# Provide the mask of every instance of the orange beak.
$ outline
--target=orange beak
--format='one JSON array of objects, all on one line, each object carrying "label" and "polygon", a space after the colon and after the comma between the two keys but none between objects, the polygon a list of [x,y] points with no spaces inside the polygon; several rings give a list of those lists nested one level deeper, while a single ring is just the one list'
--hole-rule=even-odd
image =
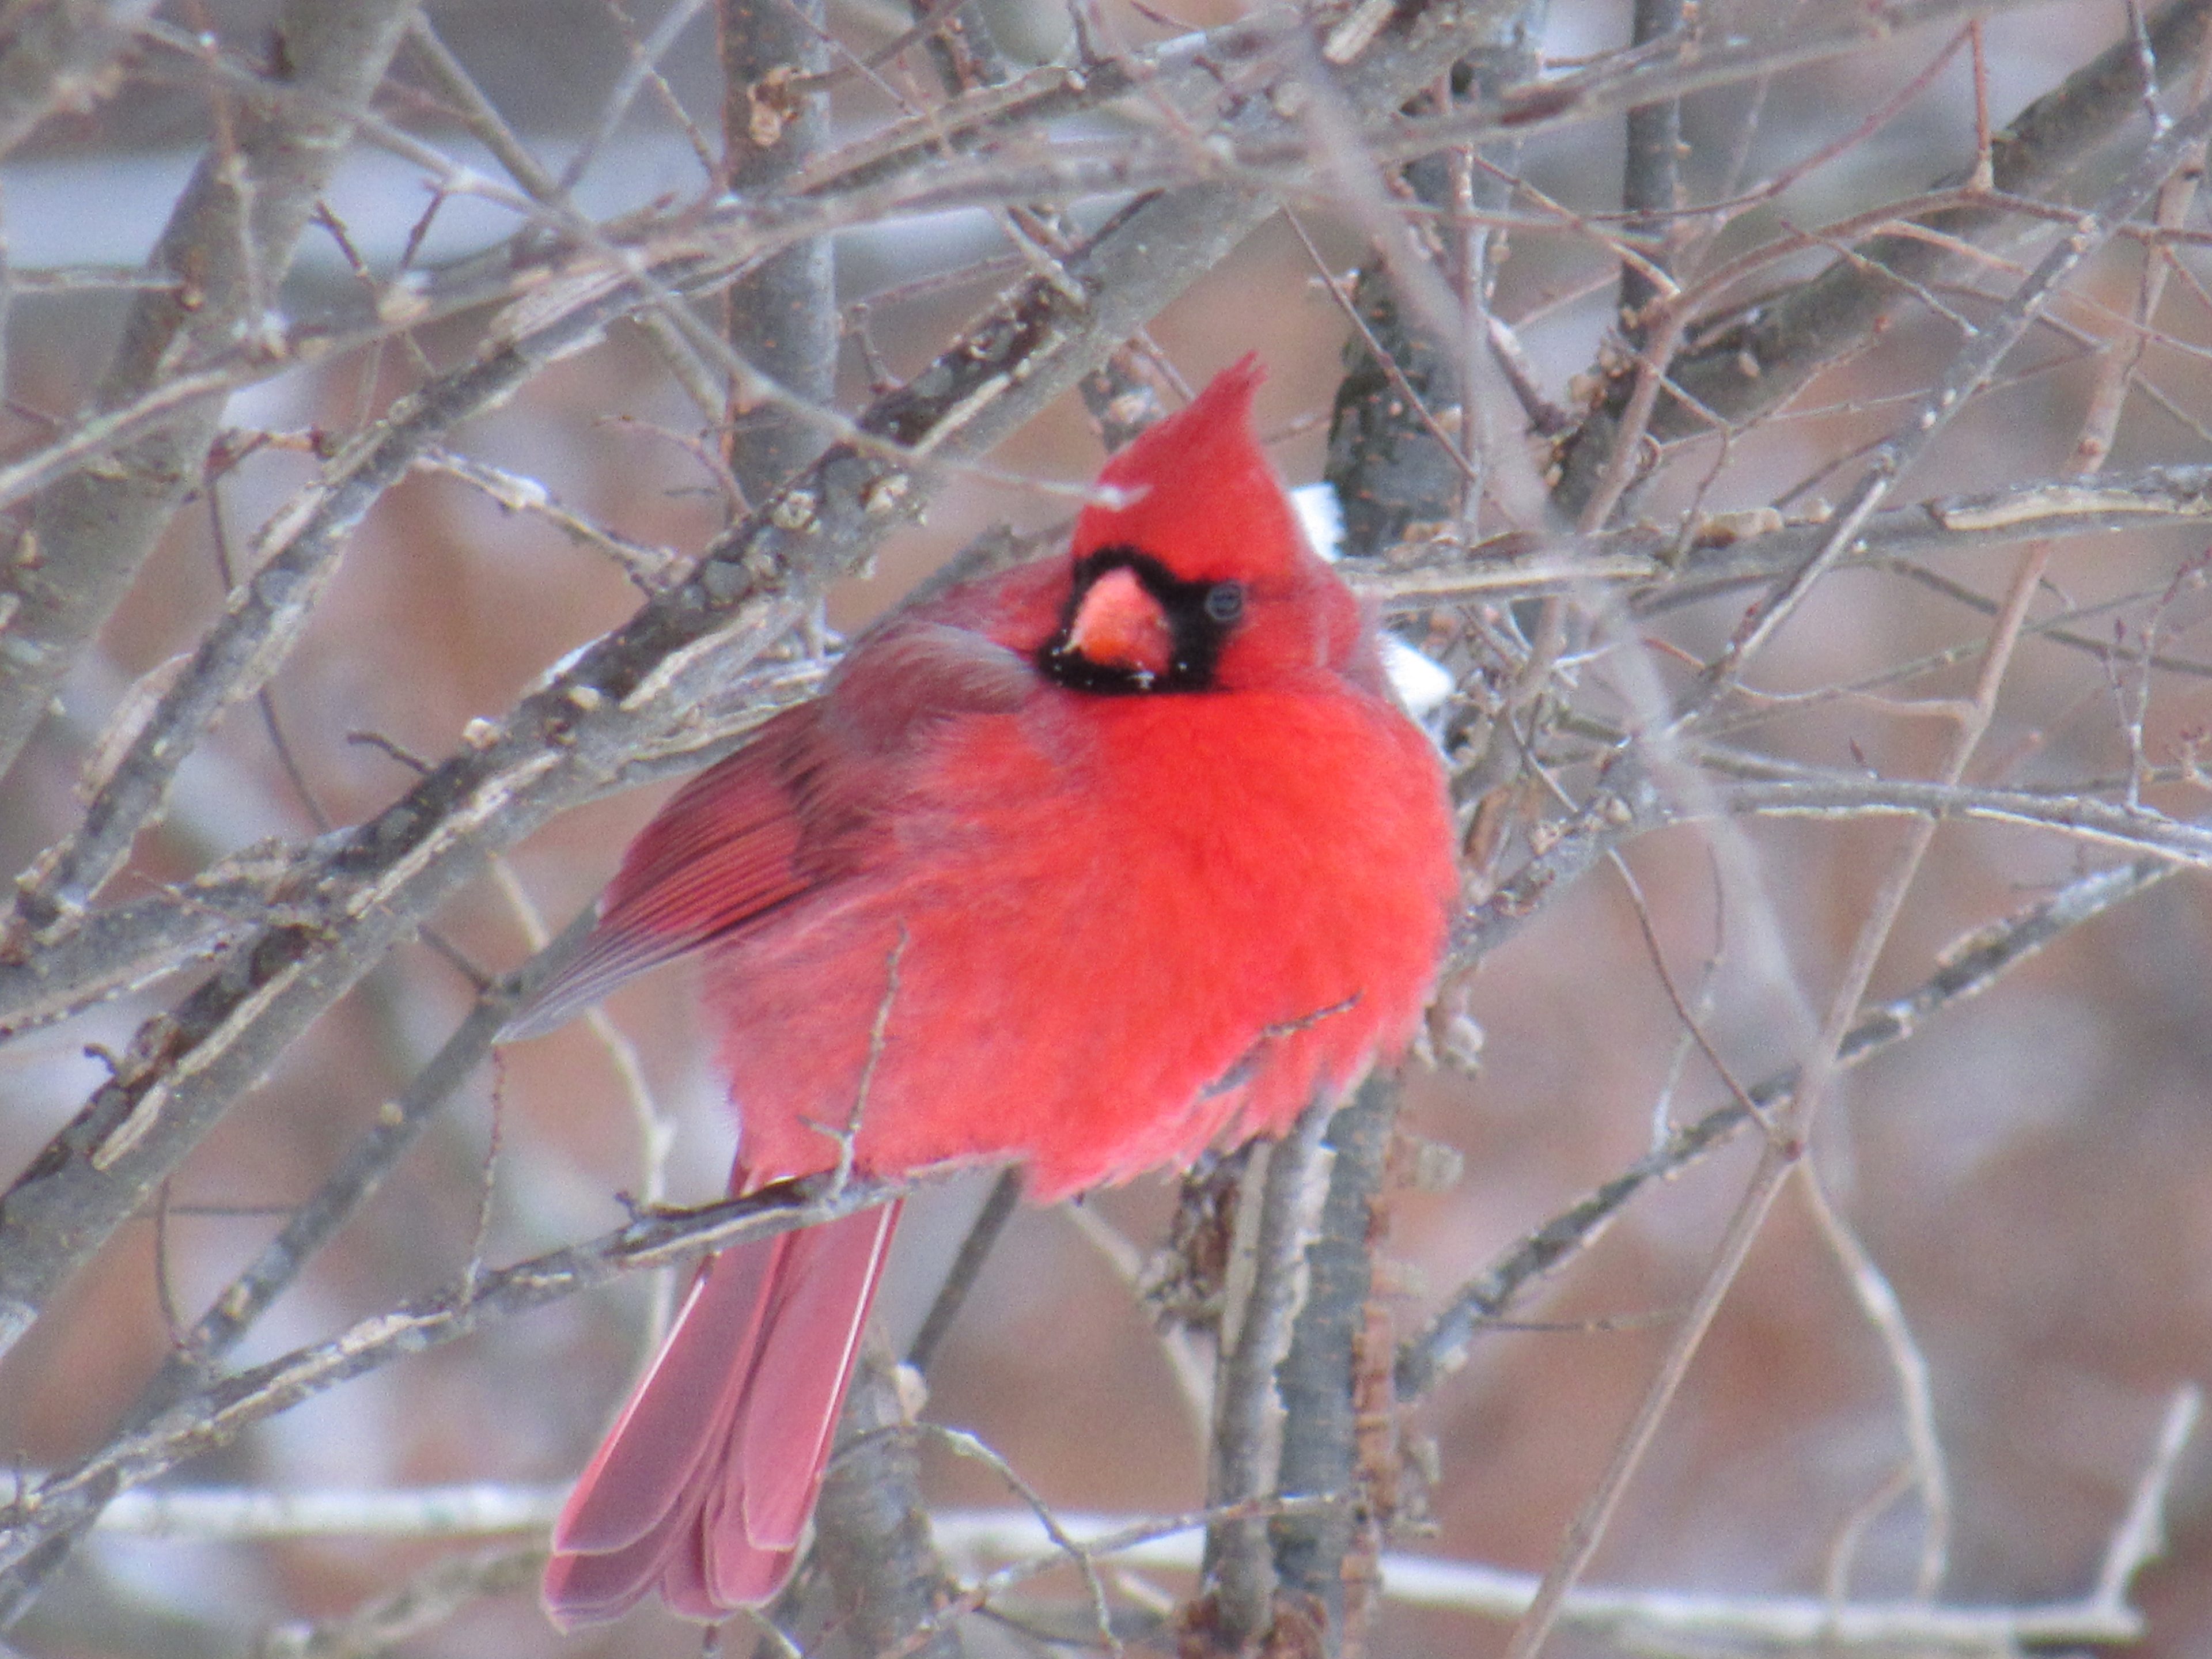
[{"label": "orange beak", "polygon": [[1174,653],[1173,632],[1160,605],[1133,570],[1121,567],[1103,573],[1086,591],[1071,625],[1066,651],[1100,666],[1157,677],[1169,672]]}]

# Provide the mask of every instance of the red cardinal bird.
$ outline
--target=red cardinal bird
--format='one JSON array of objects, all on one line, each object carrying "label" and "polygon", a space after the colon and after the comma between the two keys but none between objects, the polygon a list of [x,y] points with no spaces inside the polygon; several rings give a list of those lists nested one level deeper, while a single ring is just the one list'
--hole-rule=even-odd
[{"label": "red cardinal bird", "polygon": [[[1457,890],[1450,820],[1437,757],[1390,696],[1370,618],[1304,538],[1249,425],[1259,370],[1249,358],[1109,463],[1067,555],[962,586],[891,617],[851,650],[819,698],[773,718],[749,744],[679,792],[630,846],[585,951],[509,1030],[542,1031],[648,965],[700,952],[705,1012],[742,1125],[732,1191],[833,1170],[855,1112],[854,1173],[890,1178],[948,1165],[1018,1162],[1029,1198],[1043,1204],[1286,1128],[1310,1100],[1342,1092],[1376,1055],[1401,1053],[1415,1029]],[[709,1621],[772,1597],[793,1570],[897,1210],[896,1204],[721,1253],[703,1267],[664,1349],[579,1482],[556,1525],[544,1599],[563,1626],[614,1617],[656,1586],[675,1611]]]}]

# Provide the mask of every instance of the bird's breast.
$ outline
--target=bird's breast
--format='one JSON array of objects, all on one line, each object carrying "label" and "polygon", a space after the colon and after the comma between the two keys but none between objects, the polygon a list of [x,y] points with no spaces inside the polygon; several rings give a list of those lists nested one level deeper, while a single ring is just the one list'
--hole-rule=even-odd
[{"label": "bird's breast", "polygon": [[1317,1089],[1338,1085],[1378,1047],[1399,1047],[1418,1013],[1445,924],[1450,844],[1437,766],[1424,739],[1395,710],[1360,697],[1229,694],[1031,700],[1018,711],[950,722],[933,733],[896,815],[896,854],[836,895],[736,947],[711,992],[755,1182],[831,1167],[836,1143],[816,1127],[858,1105],[860,1164],[889,1173],[952,1161],[1027,1160],[1031,1193],[1046,1199],[1194,1157],[1218,1137],[1280,1130]]}]

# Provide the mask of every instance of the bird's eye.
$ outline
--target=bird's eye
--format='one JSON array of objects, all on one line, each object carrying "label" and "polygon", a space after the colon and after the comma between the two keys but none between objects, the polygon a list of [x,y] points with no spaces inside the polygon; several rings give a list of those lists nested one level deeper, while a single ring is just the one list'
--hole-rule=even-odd
[{"label": "bird's eye", "polygon": [[1215,584],[1207,591],[1203,602],[1206,613],[1212,621],[1222,624],[1233,623],[1242,617],[1246,601],[1246,591],[1243,583],[1231,580]]}]

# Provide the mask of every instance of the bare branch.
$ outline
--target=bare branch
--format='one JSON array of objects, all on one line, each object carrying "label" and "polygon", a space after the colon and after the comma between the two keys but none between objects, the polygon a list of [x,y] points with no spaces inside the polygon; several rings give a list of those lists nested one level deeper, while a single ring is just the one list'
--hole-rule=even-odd
[{"label": "bare branch", "polygon": [[[1669,380],[1681,398],[1662,407],[1653,429],[1662,441],[1703,431],[1705,411],[1733,422],[1780,406],[1811,376],[1856,346],[1909,298],[1912,287],[1930,284],[1961,269],[1959,255],[1944,246],[1906,234],[1879,237],[1807,284],[1761,303],[1735,326],[1717,331],[1670,367]],[[2064,198],[2063,184],[2069,172],[2135,118],[2141,110],[2142,71],[2133,41],[2124,39],[2015,119],[1993,149],[1993,187],[2008,197]],[[2161,86],[2186,82],[2212,27],[2212,6],[2201,0],[2168,0],[2151,26]],[[1986,245],[2011,233],[2003,209],[1994,206],[1949,209],[1929,221],[1954,244]],[[1569,461],[1569,477],[1595,475]],[[1612,396],[1624,405],[1628,393],[1624,382]]]},{"label": "bare branch", "polygon": [[1876,448],[1863,480],[1843,507],[1819,549],[1745,618],[1725,649],[1709,665],[1676,718],[1679,725],[1695,717],[1770,638],[1855,541],[1862,527],[1900,475],[1928,453],[1936,436],[1990,376],[2066,280],[2163,185],[2169,176],[2201,148],[2212,125],[2212,100],[2205,100],[2159,137],[2083,216],[2074,234],[2059,240],[2012,294],[2002,310],[1956,354],[1922,403],[1917,420]]},{"label": "bare branch", "polygon": [[[1225,1331],[1217,1391],[1210,1499],[1218,1505],[1239,1504],[1277,1489],[1281,1436],[1278,1375],[1291,1346],[1295,1321],[1309,1289],[1303,1273],[1307,1248],[1319,1224],[1334,1158],[1322,1142],[1331,1114],[1320,1104],[1308,1109],[1288,1133],[1268,1146],[1258,1182],[1247,1174],[1239,1203],[1258,1206],[1252,1234],[1250,1279],[1233,1333]],[[1275,1573],[1262,1520],[1257,1516],[1220,1524],[1209,1532],[1206,1574],[1224,1649],[1240,1653],[1267,1630],[1274,1616]]]},{"label": "bare branch", "polygon": [[362,1321],[336,1338],[234,1374],[169,1406],[145,1424],[119,1435],[96,1455],[0,1506],[0,1620],[13,1612],[55,1551],[117,1492],[234,1439],[243,1429],[347,1380],[633,1271],[657,1267],[857,1212],[898,1196],[913,1184],[853,1181],[834,1196],[817,1197],[801,1182],[697,1209],[644,1218],[585,1243],[558,1249],[502,1269],[479,1272],[436,1293]]},{"label": "bare branch", "polygon": [[[411,0],[372,0],[336,8],[293,0],[276,25],[288,79],[314,96],[239,112],[235,151],[219,142],[204,158],[160,241],[153,263],[185,283],[142,295],[97,395],[97,408],[112,411],[163,386],[198,359],[259,338],[298,238],[342,155],[354,116],[380,83],[412,9]],[[179,405],[171,421],[118,451],[111,467],[75,474],[45,494],[32,527],[38,561],[11,560],[0,577],[0,775],[11,767],[76,653],[112,611],[185,491],[198,477],[222,410],[221,398],[205,392]]]},{"label": "bare branch", "polygon": [[[1818,1652],[1828,1648],[1877,1653],[1913,1650],[1978,1658],[2044,1644],[2129,1642],[2142,1638],[2142,1615],[2097,1597],[2042,1605],[1963,1607],[1915,1601],[1836,1603],[1819,1597],[1736,1596],[1582,1586],[1571,1593],[1562,1608],[1562,1624],[1631,1647],[1670,1652],[1723,1644],[1753,1652]],[[1511,1620],[1524,1613],[1536,1588],[1533,1575],[1395,1553],[1382,1557],[1382,1582],[1389,1599],[1405,1604]],[[1059,1524],[1096,1558],[1139,1566],[1188,1569],[1199,1557],[1198,1540],[1116,1517],[1061,1513]],[[939,1513],[937,1525],[948,1547],[989,1558],[1047,1565],[1057,1557],[1034,1516],[1022,1510]],[[2168,1488],[2154,1480],[2145,1487],[2162,1501]]]},{"label": "bare branch", "polygon": [[[927,1625],[951,1586],[933,1541],[930,1518],[921,1498],[919,1449],[908,1433],[895,1358],[878,1338],[871,1337],[864,1346],[839,1429],[839,1446],[824,1480],[817,1514],[817,1558],[832,1590],[836,1625],[864,1655],[891,1651]],[[957,1659],[962,1650],[957,1630],[943,1626],[910,1650],[933,1659]]]},{"label": "bare branch", "polygon": [[311,1624],[283,1626],[264,1634],[254,1659],[375,1659],[397,1645],[445,1625],[471,1603],[488,1596],[511,1595],[533,1585],[544,1566],[545,1551],[540,1547],[438,1559],[391,1591],[374,1596],[339,1618]]},{"label": "bare branch", "polygon": [[[1418,1399],[1464,1362],[1467,1346],[1483,1322],[1501,1317],[1521,1298],[1595,1242],[1630,1200],[1652,1182],[1670,1177],[1727,1143],[1754,1121],[1746,1104],[1731,1100],[1672,1132],[1664,1141],[1514,1246],[1456,1291],[1422,1331],[1400,1345],[1396,1376],[1398,1394],[1404,1400]],[[2145,858],[2078,878],[2053,895],[1944,953],[1941,969],[1906,994],[1866,1012],[1842,1041],[1838,1056],[1850,1066],[1911,1036],[1934,1015],[1981,992],[2075,928],[2172,876],[2179,866],[2160,858]],[[1752,1103],[1769,1113],[1787,1104],[1798,1083],[1794,1067],[1749,1089]]]},{"label": "bare branch", "polygon": [[11,7],[0,46],[0,155],[13,150],[49,116],[59,111],[83,111],[109,94],[120,80],[112,70],[115,59],[127,48],[134,25],[153,8],[153,0],[94,0],[90,4],[52,2]]},{"label": "bare branch", "polygon": [[[827,136],[828,98],[795,89],[828,66],[823,0],[718,0],[717,13],[724,91],[724,163],[728,189],[748,195],[774,195],[812,164]],[[733,283],[727,298],[727,333],[733,349],[763,374],[815,405],[827,404],[836,380],[837,325],[830,241],[819,237],[781,250]],[[814,424],[771,405],[750,408],[742,401],[730,409],[726,453],[748,500],[757,501],[817,454],[823,444]]]},{"label": "bare branch", "polygon": [[[1385,1224],[1381,1210],[1401,1091],[1398,1079],[1375,1075],[1329,1121],[1325,1144],[1330,1152],[1328,1185],[1316,1232],[1304,1251],[1308,1290],[1275,1381],[1284,1414],[1277,1486],[1286,1494],[1343,1494],[1357,1500],[1313,1515],[1279,1517],[1271,1528],[1275,1570],[1285,1589],[1317,1598],[1327,1611],[1330,1650],[1358,1650],[1370,1585],[1346,1582],[1362,1558],[1371,1558],[1390,1520],[1390,1495],[1362,1463],[1364,1417],[1377,1412],[1358,1385],[1361,1368],[1371,1359],[1387,1363],[1388,1345],[1370,1341],[1370,1303]],[[1385,1432],[1392,1415],[1385,1406],[1379,1410]]]},{"label": "bare branch", "polygon": [[568,1486],[529,1487],[480,1482],[471,1486],[373,1490],[276,1491],[194,1485],[138,1489],[119,1495],[106,1507],[95,1526],[102,1534],[206,1542],[329,1536],[425,1539],[483,1536],[549,1528],[567,1494]]}]

